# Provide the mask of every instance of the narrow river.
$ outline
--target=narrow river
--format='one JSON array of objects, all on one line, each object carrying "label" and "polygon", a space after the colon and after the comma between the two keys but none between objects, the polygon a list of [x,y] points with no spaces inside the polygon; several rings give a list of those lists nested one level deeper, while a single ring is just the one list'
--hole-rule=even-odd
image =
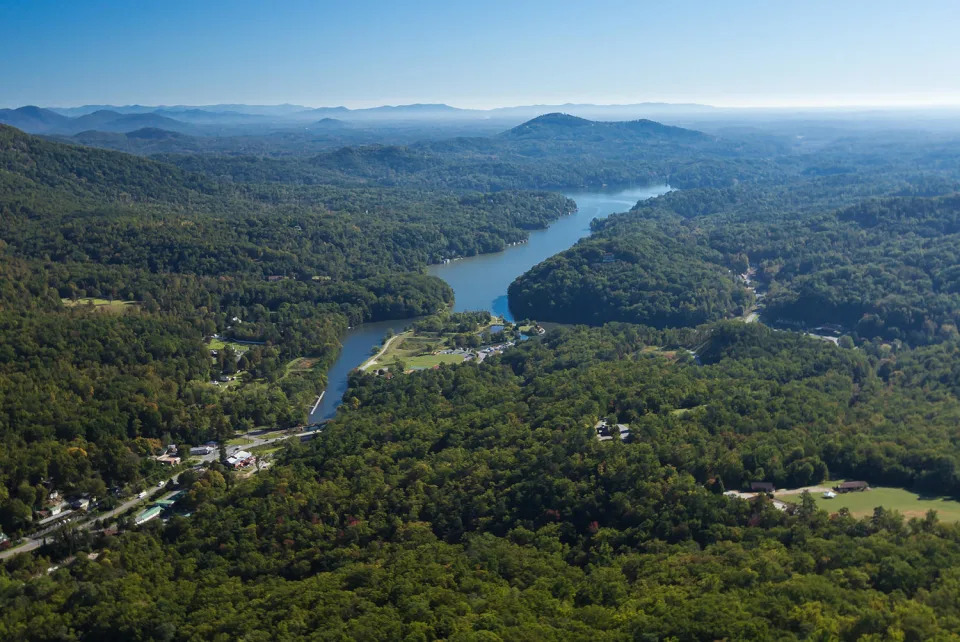
[{"label": "narrow river", "polygon": [[[568,248],[590,233],[590,221],[595,218],[604,218],[612,213],[627,211],[639,201],[666,193],[670,188],[665,184],[617,191],[567,193],[578,205],[577,212],[556,221],[544,230],[531,231],[528,242],[497,253],[474,256],[442,265],[429,266],[428,273],[444,280],[453,288],[455,295],[455,311],[485,310],[513,321],[507,302],[507,287],[519,276],[540,262]],[[373,347],[379,345],[388,329],[398,333],[410,325],[411,319],[364,324],[348,331],[339,357],[328,373],[328,385],[321,402],[310,416],[311,423],[333,417],[347,387],[347,375],[371,355]]]}]

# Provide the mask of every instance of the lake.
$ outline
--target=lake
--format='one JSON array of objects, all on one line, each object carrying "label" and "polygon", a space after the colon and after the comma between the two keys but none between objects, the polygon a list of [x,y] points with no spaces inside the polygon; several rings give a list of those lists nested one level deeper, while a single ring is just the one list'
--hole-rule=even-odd
[{"label": "lake", "polygon": [[[485,310],[513,321],[507,302],[507,288],[517,277],[544,260],[570,247],[590,233],[590,220],[631,209],[637,201],[655,197],[671,190],[666,184],[621,190],[566,193],[577,203],[578,211],[554,222],[547,229],[531,231],[527,243],[507,248],[501,252],[474,256],[445,264],[429,266],[428,273],[444,280],[453,288],[455,295],[454,311]],[[347,387],[347,375],[372,355],[372,348],[379,345],[388,329],[398,333],[411,324],[411,319],[364,324],[347,331],[340,356],[328,373],[328,385],[320,404],[310,417],[312,423],[333,417]]]}]

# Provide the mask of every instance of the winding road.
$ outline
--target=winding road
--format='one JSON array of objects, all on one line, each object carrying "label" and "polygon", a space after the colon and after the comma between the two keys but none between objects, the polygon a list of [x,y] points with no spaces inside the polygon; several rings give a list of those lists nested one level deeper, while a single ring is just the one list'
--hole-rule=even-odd
[{"label": "winding road", "polygon": [[[145,490],[147,494],[143,497],[135,496],[116,507],[104,513],[86,513],[78,511],[72,514],[70,522],[75,522],[80,529],[91,530],[98,521],[104,525],[119,515],[140,504],[150,502],[156,494],[166,492],[170,483],[176,483],[183,470],[180,470],[163,479],[163,486],[153,484]],[[63,522],[49,526],[22,539],[22,543],[12,548],[0,552],[0,560],[4,560],[39,548],[53,532],[62,526]],[[262,438],[266,434],[271,434],[277,431],[258,430],[238,436],[251,442],[238,446],[231,446],[226,449],[228,455],[237,451],[270,444],[302,435],[302,432],[289,432],[272,438]],[[215,451],[207,455],[196,457],[208,464],[216,460],[219,452]]]}]

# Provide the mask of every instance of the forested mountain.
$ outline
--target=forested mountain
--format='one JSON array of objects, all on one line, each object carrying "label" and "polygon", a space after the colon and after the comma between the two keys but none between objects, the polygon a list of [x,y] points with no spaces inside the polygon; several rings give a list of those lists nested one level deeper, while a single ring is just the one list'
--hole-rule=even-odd
[{"label": "forested mountain", "polygon": [[[297,426],[320,388],[348,324],[444,312],[453,292],[423,268],[442,259],[498,250],[571,211],[575,204],[557,193],[508,189],[669,181],[679,189],[593,224],[593,236],[538,265],[509,288],[516,314],[604,327],[554,328],[484,360],[401,375],[353,373],[339,413],[312,440],[284,447],[274,465],[247,478],[217,463],[180,476],[181,514],[136,527],[122,518],[119,533],[63,528],[38,555],[22,554],[0,568],[0,639],[587,639],[591,640],[950,639],[959,632],[960,526],[880,508],[867,518],[821,511],[808,494],[790,506],[723,495],[758,480],[793,488],[848,477],[934,495],[959,496],[960,338],[956,330],[957,150],[945,141],[915,142],[893,152],[881,143],[846,143],[809,152],[775,142],[726,139],[649,122],[597,123],[553,114],[494,137],[353,147],[293,156],[186,154],[146,158],[62,144],[0,126],[0,526],[14,537],[29,531],[50,487],[102,496],[109,487],[138,487],[159,465],[148,457],[161,444],[224,440],[240,429]],[[730,318],[755,306],[766,322],[844,324],[841,345]],[[600,418],[630,426],[623,439],[599,440],[595,427]],[[224,342],[248,341],[242,355],[226,345],[213,357],[206,339],[215,334]],[[149,129],[125,140],[176,139]],[[305,356],[313,368],[288,367]],[[238,375],[227,387],[210,379]]]},{"label": "forested mountain", "polygon": [[904,340],[916,346],[955,336],[960,305],[954,267],[960,259],[960,238],[956,224],[960,200],[953,191],[960,188],[960,174],[938,171],[922,177],[906,177],[899,172],[865,170],[860,165],[854,172],[812,173],[776,184],[743,184],[733,187],[680,190],[638,204],[631,212],[596,222],[591,238],[537,266],[510,286],[511,307],[520,315],[545,320],[596,324],[612,320],[648,323],[658,327],[687,325],[712,319],[740,315],[754,301],[736,276],[752,268],[753,285],[764,291],[759,312],[766,321],[795,327],[840,326],[856,340],[878,338]]},{"label": "forested mountain", "polygon": [[32,106],[15,109],[0,109],[0,124],[9,125],[32,133],[49,134],[74,134],[91,130],[106,132],[128,132],[147,127],[161,128],[179,131],[190,131],[190,124],[156,113],[120,113],[105,109],[75,117],[64,116],[53,111]]},{"label": "forested mountain", "polygon": [[542,139],[554,141],[563,140],[594,142],[603,140],[614,142],[619,145],[631,142],[692,143],[708,143],[712,138],[700,132],[677,127],[668,126],[649,120],[641,120],[621,122],[597,122],[562,113],[549,113],[535,118],[505,132],[502,136],[512,139]]},{"label": "forested mountain", "polygon": [[7,124],[28,131],[36,133],[44,133],[58,130],[66,126],[71,120],[70,118],[50,110],[34,106],[25,106],[15,109],[0,109],[0,123]]},{"label": "forested mountain", "polygon": [[677,187],[712,185],[725,186],[740,181],[754,181],[783,172],[767,158],[771,150],[781,149],[778,144],[719,139],[698,132],[647,121],[612,123],[593,122],[561,114],[547,114],[496,136],[473,136],[424,141],[409,145],[381,145],[351,146],[314,155],[279,159],[216,156],[204,154],[164,155],[160,158],[190,171],[247,182],[321,183],[397,185],[477,190],[598,188],[605,185],[630,185],[668,182]]},{"label": "forested mountain", "polygon": [[538,265],[512,283],[509,292],[511,310],[521,318],[534,318],[565,323],[585,323],[597,325],[611,321],[633,322],[660,328],[690,326],[741,314],[753,303],[753,296],[738,282],[725,264],[725,256],[706,245],[696,234],[684,229],[671,236],[653,225],[637,227],[631,234],[588,239]]},{"label": "forested mountain", "polygon": [[[33,580],[37,564],[24,557],[0,571],[0,634],[8,638],[183,639],[214,637],[352,639],[867,639],[895,633],[904,640],[948,639],[958,626],[956,565],[960,562],[960,527],[938,523],[933,515],[909,519],[883,509],[860,521],[843,512],[830,517],[804,498],[793,513],[721,495],[720,490],[756,476],[800,483],[832,474],[901,475],[914,457],[918,472],[957,454],[948,437],[959,407],[955,397],[943,402],[935,426],[901,424],[914,403],[872,375],[867,356],[761,327],[728,324],[682,333],[657,333],[629,326],[555,333],[484,364],[442,368],[407,377],[355,376],[348,408],[309,445],[289,448],[281,465],[242,482],[214,469],[187,485],[191,516],[150,523],[139,531],[92,542],[99,554]],[[631,422],[637,443],[597,442],[591,426],[600,414]],[[654,349],[702,337],[710,336],[709,362],[701,366]],[[945,478],[920,475],[932,486],[957,482],[954,472]],[[63,546],[87,547],[82,535]]]},{"label": "forested mountain", "polygon": [[[453,299],[448,285],[421,272],[426,265],[444,258],[498,250],[571,210],[572,204],[560,195],[527,192],[447,193],[394,189],[301,188],[218,183],[148,159],[41,140],[0,126],[0,433],[0,530],[15,534],[28,527],[43,481],[65,491],[88,490],[102,497],[104,486],[129,484],[148,472],[152,463],[133,454],[140,439],[196,443],[254,426],[302,424],[308,400],[319,394],[346,327],[365,321],[404,318],[435,312]],[[215,334],[256,344],[233,363],[213,360],[203,338]],[[218,390],[209,380],[241,370],[241,385]],[[289,374],[285,366],[297,357],[311,357],[314,369]],[[85,301],[115,302],[103,311]]]}]

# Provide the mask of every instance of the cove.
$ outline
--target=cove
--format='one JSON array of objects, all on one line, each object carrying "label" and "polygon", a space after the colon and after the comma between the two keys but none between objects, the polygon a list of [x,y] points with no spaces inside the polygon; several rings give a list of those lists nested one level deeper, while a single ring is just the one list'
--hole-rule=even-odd
[{"label": "cove", "polygon": [[[507,288],[516,278],[545,259],[567,249],[590,234],[590,220],[631,209],[638,201],[659,196],[671,190],[669,186],[657,185],[619,190],[565,193],[577,203],[577,212],[554,221],[547,229],[531,231],[527,242],[496,253],[479,255],[428,267],[428,273],[446,281],[455,292],[454,311],[485,310],[514,322],[507,300]],[[398,320],[364,324],[350,329],[344,339],[342,350],[337,360],[328,372],[328,384],[320,403],[309,419],[312,424],[331,418],[340,404],[347,385],[347,374],[370,357],[373,346],[379,345],[387,329],[398,333],[410,325],[411,319]]]}]

